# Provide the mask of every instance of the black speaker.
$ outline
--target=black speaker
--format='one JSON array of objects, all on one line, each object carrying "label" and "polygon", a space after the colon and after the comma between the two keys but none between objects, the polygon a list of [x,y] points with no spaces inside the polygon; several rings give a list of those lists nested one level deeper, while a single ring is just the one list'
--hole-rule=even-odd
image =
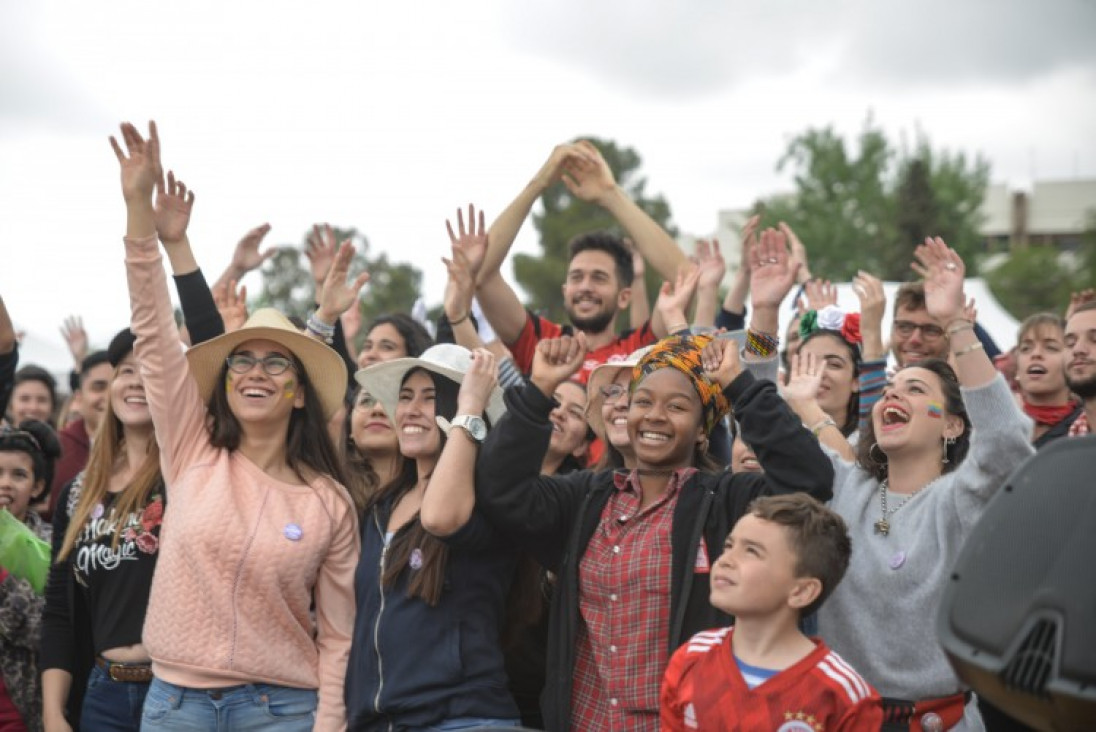
[{"label": "black speaker", "polygon": [[943,597],[937,627],[940,643],[959,676],[984,698],[1022,722],[1041,730],[1096,730],[1096,436],[1060,439],[1022,465],[992,500],[960,552]]}]

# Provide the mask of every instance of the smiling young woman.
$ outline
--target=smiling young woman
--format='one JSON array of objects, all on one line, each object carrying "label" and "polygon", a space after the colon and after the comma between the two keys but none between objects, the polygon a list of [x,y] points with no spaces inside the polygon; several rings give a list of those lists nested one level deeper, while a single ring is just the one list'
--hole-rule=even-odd
[{"label": "smiling young woman", "polygon": [[[325,345],[299,332],[279,311],[258,309],[241,328],[181,352],[156,234],[168,249],[185,240],[185,223],[193,199],[171,175],[164,186],[155,125],[146,141],[131,124],[121,125],[127,153],[111,138],[119,162],[128,218],[125,248],[135,347],[161,457],[169,502],[142,637],[155,677],[144,702],[141,729],[217,729],[338,730],[347,725],[342,690],[354,617],[353,574],[360,549],[355,510],[341,480],[342,470],[325,426],[342,404],[348,377],[341,357]],[[181,235],[169,225],[173,212],[186,210]],[[175,206],[159,206],[163,199],[173,199]]]},{"label": "smiling young woman", "polygon": [[[744,370],[732,342],[691,335],[663,339],[638,361],[631,374],[627,429],[635,454],[635,469],[578,472],[563,476],[543,476],[538,469],[552,435],[553,394],[584,363],[585,338],[546,340],[538,344],[530,384],[507,391],[508,412],[487,439],[477,463],[476,504],[496,526],[558,576],[551,611],[544,713],[547,729],[659,729],[658,700],[661,678],[671,651],[698,630],[730,621],[709,604],[708,571],[730,528],[754,495],[805,491],[824,501],[830,494],[832,473],[817,443],[779,397],[774,382],[758,380]],[[697,468],[704,463],[711,427],[732,405],[767,474],[711,473]]]},{"label": "smiling young woman", "polygon": [[952,564],[966,536],[1006,477],[1033,451],[1029,443],[1030,422],[1020,413],[1004,380],[997,374],[964,314],[963,261],[939,238],[918,247],[914,269],[924,276],[925,316],[944,325],[956,367],[931,357],[901,368],[887,385],[860,437],[857,463],[832,455],[836,475],[832,508],[847,521],[855,550],[845,578],[819,613],[820,635],[867,679],[893,707],[889,713],[909,722],[909,710],[940,716],[948,730],[982,730],[980,716],[938,646],[925,640],[934,637],[935,612]]}]

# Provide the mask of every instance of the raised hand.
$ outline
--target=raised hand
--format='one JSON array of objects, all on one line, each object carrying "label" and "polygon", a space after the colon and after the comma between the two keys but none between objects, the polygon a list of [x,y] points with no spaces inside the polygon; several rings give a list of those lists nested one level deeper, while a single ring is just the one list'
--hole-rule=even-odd
[{"label": "raised hand", "polygon": [[806,248],[790,226],[784,222],[780,222],[778,228],[786,237],[791,249],[791,262],[799,268],[797,272],[797,278],[801,282],[811,279]]},{"label": "raised hand", "polygon": [[454,232],[451,222],[447,219],[446,226],[455,258],[458,251],[463,254],[464,262],[474,280],[478,275],[483,263],[488,247],[488,231],[485,225],[485,218],[482,209],[477,216],[474,205],[469,204],[468,211],[468,225],[466,230],[465,221],[461,209],[457,209],[457,233]]},{"label": "raised hand", "polygon": [[548,159],[534,177],[533,182],[542,192],[560,180],[566,161],[573,157],[590,157],[588,152],[575,143],[563,143],[555,147]]},{"label": "raised hand", "polygon": [[541,340],[536,346],[530,377],[530,381],[546,396],[551,398],[559,385],[576,373],[583,364],[587,350],[585,333],[577,331],[575,336],[563,336],[559,338]]},{"label": "raised hand", "polygon": [[661,316],[667,328],[675,328],[680,325],[688,325],[688,319],[685,313],[696,291],[701,272],[699,267],[694,263],[690,262],[680,267],[674,283],[664,282],[661,286],[655,307],[657,311]]},{"label": "raised hand", "polygon": [[470,312],[475,291],[475,277],[468,265],[466,253],[455,245],[452,251],[452,259],[441,258],[448,271],[448,279],[443,300],[443,305],[446,316],[450,323],[459,323],[466,319]]},{"label": "raised hand", "polygon": [[230,265],[238,279],[243,277],[247,273],[260,267],[265,261],[273,256],[277,250],[273,249],[260,253],[259,248],[263,240],[271,229],[270,223],[264,223],[251,229],[240,239],[235,248]]},{"label": "raised hand", "polygon": [[701,350],[701,361],[706,377],[719,384],[721,388],[726,388],[736,377],[742,373],[743,369],[736,341],[717,337],[713,339]]},{"label": "raised hand", "polygon": [[317,316],[322,323],[333,324],[348,309],[357,304],[360,292],[370,277],[369,272],[363,272],[353,279],[349,280],[349,267],[354,255],[354,244],[348,239],[343,242],[336,252],[322,287]]},{"label": "raised hand", "polygon": [[758,246],[757,231],[760,223],[761,215],[757,213],[748,219],[741,232],[739,272],[744,273],[747,277],[750,273],[752,264],[751,260],[751,256],[754,250]]},{"label": "raised hand", "polygon": [[624,237],[621,241],[624,246],[628,249],[631,254],[633,269],[633,281],[642,280],[645,275],[645,269],[646,263],[642,254],[634,244],[630,238]]},{"label": "raised hand", "polygon": [[213,286],[212,291],[214,302],[222,318],[226,333],[235,331],[242,327],[246,321],[248,316],[246,299],[247,295],[246,285],[240,285],[237,290],[237,280],[229,280],[224,283],[218,283]]},{"label": "raised hand", "polygon": [[812,279],[805,284],[805,294],[807,299],[808,309],[812,309],[818,311],[829,305],[837,306],[837,289],[829,280],[824,280]]},{"label": "raised hand", "polygon": [[458,395],[458,413],[478,415],[483,413],[488,403],[491,394],[498,382],[498,372],[496,358],[491,352],[483,348],[476,348],[471,353],[471,361],[469,367],[462,380]]},{"label": "raised hand", "polygon": [[816,358],[814,353],[795,353],[792,358],[789,379],[782,392],[785,399],[793,408],[798,407],[816,402],[822,379],[822,360]]},{"label": "raised hand", "polygon": [[702,239],[697,242],[695,258],[699,271],[699,277],[697,283],[698,289],[709,291],[718,289],[726,273],[726,264],[717,240],[710,241]]},{"label": "raised hand", "polygon": [[935,318],[946,327],[951,320],[962,317],[966,302],[963,291],[965,268],[963,261],[940,237],[926,239],[925,243],[917,247],[914,253],[916,261],[911,264],[911,268],[924,278],[926,309],[929,315]]},{"label": "raised hand", "polygon": [[773,229],[767,229],[762,232],[759,243],[753,247],[750,257],[751,266],[750,287],[752,304],[755,309],[767,307],[774,309],[778,308],[796,281],[796,274],[799,264],[790,261],[785,234]]},{"label": "raised hand", "polygon": [[160,143],[155,122],[149,122],[149,139],[145,140],[135,126],[127,122],[120,125],[121,135],[126,147],[125,154],[115,137],[111,136],[109,141],[121,167],[121,183],[124,198],[128,201],[150,201],[157,184],[162,186],[163,174],[160,158]]},{"label": "raised hand", "polygon": [[166,245],[178,243],[185,239],[195,196],[194,191],[189,191],[184,183],[174,177],[173,170],[167,173],[167,183],[166,188],[158,182],[156,189],[155,208],[156,229],[160,240]]},{"label": "raised hand", "polygon": [[882,339],[882,326],[886,305],[886,298],[882,281],[869,273],[861,270],[853,279],[852,288],[859,300],[861,317],[860,325],[863,343],[862,353],[864,360],[875,360],[885,355]]},{"label": "raised hand", "polygon": [[567,157],[564,166],[563,182],[573,196],[585,201],[600,204],[616,189],[616,181],[608,164],[594,145],[588,141],[582,140],[575,145],[585,154]]},{"label": "raised hand", "polygon": [[322,299],[322,289],[335,260],[339,248],[333,230],[327,223],[322,226],[314,225],[312,233],[308,236],[305,254],[309,261],[311,273],[315,284],[317,302]]},{"label": "raised hand", "polygon": [[88,352],[88,337],[80,316],[73,315],[65,318],[60,330],[61,334],[67,345],[77,370],[79,370]]}]

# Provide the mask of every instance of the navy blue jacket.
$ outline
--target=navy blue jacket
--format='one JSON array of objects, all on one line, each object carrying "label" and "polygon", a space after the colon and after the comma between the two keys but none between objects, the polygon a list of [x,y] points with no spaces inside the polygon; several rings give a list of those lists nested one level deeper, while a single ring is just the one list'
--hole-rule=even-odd
[{"label": "navy blue jacket", "polygon": [[355,579],[357,613],[345,685],[345,698],[350,730],[394,730],[422,728],[453,718],[474,717],[517,719],[520,714],[509,692],[500,641],[507,597],[517,563],[517,551],[475,511],[467,524],[445,540],[449,550],[442,596],[436,608],[406,593],[413,568],[406,567],[393,588],[381,588],[384,534],[394,502],[391,498],[377,505],[362,521],[362,552]]}]

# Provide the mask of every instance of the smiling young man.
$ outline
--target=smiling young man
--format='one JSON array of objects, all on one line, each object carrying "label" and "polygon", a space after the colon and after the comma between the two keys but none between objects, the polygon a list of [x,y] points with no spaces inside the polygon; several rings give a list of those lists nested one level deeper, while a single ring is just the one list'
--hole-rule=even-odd
[{"label": "smiling young man", "polygon": [[895,300],[894,317],[891,329],[891,345],[893,354],[899,366],[904,366],[929,358],[947,359],[948,339],[944,327],[929,314],[926,308],[924,285],[920,282],[903,284],[897,292]]},{"label": "smiling young man", "polygon": [[879,695],[851,666],[819,640],[807,637],[798,628],[799,619],[817,609],[840,582],[850,561],[851,543],[844,520],[804,493],[757,498],[735,525],[711,571],[711,603],[736,619],[734,625],[698,633],[674,653],[666,672],[661,693],[661,730],[758,729],[848,731],[878,729],[883,720]]},{"label": "smiling young man", "polygon": [[1096,303],[1087,303],[1078,307],[1071,315],[1066,324],[1064,341],[1068,352],[1066,366],[1066,379],[1069,389],[1083,400],[1083,411],[1073,421],[1070,427],[1069,436],[1078,436],[1093,434],[1096,423]]},{"label": "smiling young man", "polygon": [[657,316],[637,329],[617,334],[614,327],[618,311],[629,306],[633,276],[632,254],[618,236],[605,232],[591,232],[578,235],[570,242],[568,270],[562,288],[563,305],[572,323],[563,327],[524,309],[512,287],[502,278],[501,267],[519,230],[538,198],[552,185],[561,180],[573,196],[604,208],[624,229],[646,261],[671,282],[686,257],[666,231],[628,197],[617,184],[606,161],[591,143],[583,141],[557,146],[541,169],[490,227],[485,247],[467,252],[472,269],[477,273],[477,297],[488,321],[513,354],[516,365],[525,373],[530,370],[537,342],[580,331],[586,334],[588,349],[586,360],[576,377],[583,384],[596,365],[621,358],[667,334],[666,327]]}]

